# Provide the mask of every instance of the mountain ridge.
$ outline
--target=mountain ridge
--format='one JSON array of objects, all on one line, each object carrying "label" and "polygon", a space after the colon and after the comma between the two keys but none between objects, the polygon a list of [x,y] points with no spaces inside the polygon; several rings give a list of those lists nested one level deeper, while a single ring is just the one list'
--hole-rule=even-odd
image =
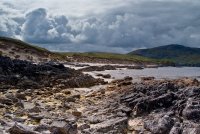
[{"label": "mountain ridge", "polygon": [[130,55],[138,55],[150,58],[159,59],[166,59],[174,62],[178,65],[196,66],[200,66],[200,48],[198,48],[190,47],[178,44],[172,44],[168,45],[162,46],[157,47],[144,49],[140,49],[133,51],[127,54]]}]

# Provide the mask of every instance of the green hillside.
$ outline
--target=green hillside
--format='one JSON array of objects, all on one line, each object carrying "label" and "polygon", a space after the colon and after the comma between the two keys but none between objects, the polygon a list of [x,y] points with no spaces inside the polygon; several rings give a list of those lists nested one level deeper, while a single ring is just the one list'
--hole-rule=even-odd
[{"label": "green hillside", "polygon": [[128,53],[128,55],[137,55],[146,57],[151,58],[162,60],[168,60],[173,62],[177,64],[177,65],[194,66],[200,66],[200,48],[193,48],[180,45],[176,44],[171,44],[173,45],[170,45],[158,47],[147,49],[141,49]]}]

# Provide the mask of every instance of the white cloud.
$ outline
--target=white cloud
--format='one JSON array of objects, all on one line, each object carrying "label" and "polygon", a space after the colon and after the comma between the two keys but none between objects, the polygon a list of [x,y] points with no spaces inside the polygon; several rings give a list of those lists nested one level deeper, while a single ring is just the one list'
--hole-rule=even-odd
[{"label": "white cloud", "polygon": [[120,7],[128,4],[126,3],[133,0],[2,0],[0,1],[8,3],[14,6],[18,9],[21,9],[25,11],[34,9],[39,7],[48,9],[51,14],[63,14],[67,16],[78,17],[85,16],[89,14],[100,13],[106,12],[108,10],[114,8]]},{"label": "white cloud", "polygon": [[29,0],[31,1],[23,0],[17,1],[9,0],[3,0],[8,4],[0,4],[0,20],[1,18],[0,27],[0,35],[18,37],[20,37],[26,41],[42,45],[53,50],[90,51],[110,51],[127,52],[132,50],[130,49],[139,48],[150,47],[175,43],[199,47],[200,36],[200,8],[199,10],[200,2],[196,0],[192,1],[186,0],[114,0],[107,1],[105,0],[99,1],[101,0],[61,0],[59,1],[53,0]]},{"label": "white cloud", "polygon": [[68,38],[67,32],[68,34],[68,29],[67,25],[68,21],[66,17],[64,16],[49,16],[44,8],[38,8],[26,14],[24,25],[23,23],[22,28],[22,35],[23,39],[30,42],[39,43],[67,43],[71,40]]}]

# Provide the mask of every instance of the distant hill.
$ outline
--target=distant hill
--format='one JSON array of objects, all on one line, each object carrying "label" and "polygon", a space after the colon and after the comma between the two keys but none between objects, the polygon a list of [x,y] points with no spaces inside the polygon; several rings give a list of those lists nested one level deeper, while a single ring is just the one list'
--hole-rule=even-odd
[{"label": "distant hill", "polygon": [[99,52],[86,52],[82,53],[74,52],[64,52],[60,54],[62,54],[66,56],[71,57],[76,61],[79,62],[86,62],[99,63],[116,64],[137,64],[146,65],[150,64],[155,65],[164,65],[173,64],[168,62],[166,63],[165,61],[157,60],[150,58],[145,57],[143,56],[133,55],[121,54],[117,53]]},{"label": "distant hill", "polygon": [[146,57],[151,58],[163,60],[168,60],[173,62],[177,65],[195,66],[200,66],[200,48],[194,48],[188,47],[181,45],[176,44],[173,44],[169,45],[163,46],[147,49],[141,49],[128,53],[128,55],[137,55]]},{"label": "distant hill", "polygon": [[7,56],[13,59],[18,59],[32,61],[37,62],[53,60],[63,59],[64,57],[61,55],[60,54],[51,52],[46,49],[42,48],[37,46],[31,45],[20,40],[15,39],[11,38],[4,37],[0,37],[0,54],[4,56]]}]

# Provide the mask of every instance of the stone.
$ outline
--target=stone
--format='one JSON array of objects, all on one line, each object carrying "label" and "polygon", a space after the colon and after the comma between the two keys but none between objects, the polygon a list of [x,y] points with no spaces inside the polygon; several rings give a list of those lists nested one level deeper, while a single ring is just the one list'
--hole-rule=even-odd
[{"label": "stone", "polygon": [[7,106],[13,105],[13,103],[11,99],[6,98],[2,97],[1,99],[0,97],[0,103],[2,104],[9,105]]},{"label": "stone", "polygon": [[8,130],[10,134],[37,134],[37,133],[32,131],[31,129],[30,131],[30,128],[17,124],[14,125]]},{"label": "stone", "polygon": [[0,108],[5,108],[6,106],[0,103]]},{"label": "stone", "polygon": [[152,99],[148,97],[144,98],[137,103],[134,108],[134,115],[136,115],[137,116],[147,112],[147,113],[155,109],[163,108],[163,107],[167,108],[171,106],[176,98],[176,96],[172,93],[167,93],[169,94],[165,94],[156,98],[152,98]]},{"label": "stone", "polygon": [[78,129],[78,130],[82,130],[90,128],[90,125],[86,124],[83,124],[79,126]]},{"label": "stone", "polygon": [[154,77],[141,77],[142,82],[143,81],[147,81],[154,80],[156,78]]},{"label": "stone", "polygon": [[169,134],[181,134],[182,132],[182,128],[180,124],[178,123],[177,123],[171,128],[173,129],[171,129]]},{"label": "stone", "polygon": [[132,131],[141,131],[144,127],[143,120],[139,118],[134,118],[136,119],[130,119],[128,122],[128,129]]},{"label": "stone", "polygon": [[195,127],[193,128],[189,128],[183,129],[182,134],[200,134],[200,128],[199,127]]},{"label": "stone", "polygon": [[77,100],[75,99],[80,99],[80,95],[79,94],[77,95],[73,95],[65,98],[65,101],[70,102],[75,102]]},{"label": "stone", "polygon": [[43,115],[36,113],[28,113],[28,117],[34,120],[38,120],[39,121],[44,118],[44,115]]},{"label": "stone", "polygon": [[111,78],[111,75],[109,74],[98,74],[95,76],[100,76],[104,78],[108,78],[106,79]]},{"label": "stone", "polygon": [[23,93],[17,93],[15,94],[16,98],[23,100],[26,100],[26,95]]},{"label": "stone", "polygon": [[110,119],[100,123],[96,124],[92,126],[91,125],[91,129],[94,131],[91,133],[125,133],[127,128],[127,124],[128,118],[126,117],[122,117],[124,118],[117,117],[119,118]]},{"label": "stone", "polygon": [[64,108],[67,109],[71,109],[71,107],[69,103],[67,102],[66,101],[63,105]]},{"label": "stone", "polygon": [[189,98],[186,104],[186,106],[183,110],[182,114],[185,119],[199,121],[200,119],[200,103],[199,99],[198,101],[196,101],[191,98]]},{"label": "stone", "polygon": [[155,134],[168,134],[173,126],[174,124],[174,120],[169,117],[169,116],[166,115],[164,116],[161,118],[160,118],[153,120],[145,121],[144,124],[144,128]]},{"label": "stone", "polygon": [[58,121],[53,121],[53,123],[52,123],[50,128],[51,134],[76,134],[78,133],[77,126],[77,125],[72,122]]},{"label": "stone", "polygon": [[76,111],[72,111],[72,115],[77,116],[75,117],[79,117],[82,116],[82,112]]},{"label": "stone", "polygon": [[6,93],[5,96],[7,98],[11,100],[12,100],[13,103],[17,103],[19,101],[17,97],[12,93]]},{"label": "stone", "polygon": [[49,128],[50,126],[45,124],[41,124],[37,126],[32,130],[39,132],[41,132],[49,130]]}]

